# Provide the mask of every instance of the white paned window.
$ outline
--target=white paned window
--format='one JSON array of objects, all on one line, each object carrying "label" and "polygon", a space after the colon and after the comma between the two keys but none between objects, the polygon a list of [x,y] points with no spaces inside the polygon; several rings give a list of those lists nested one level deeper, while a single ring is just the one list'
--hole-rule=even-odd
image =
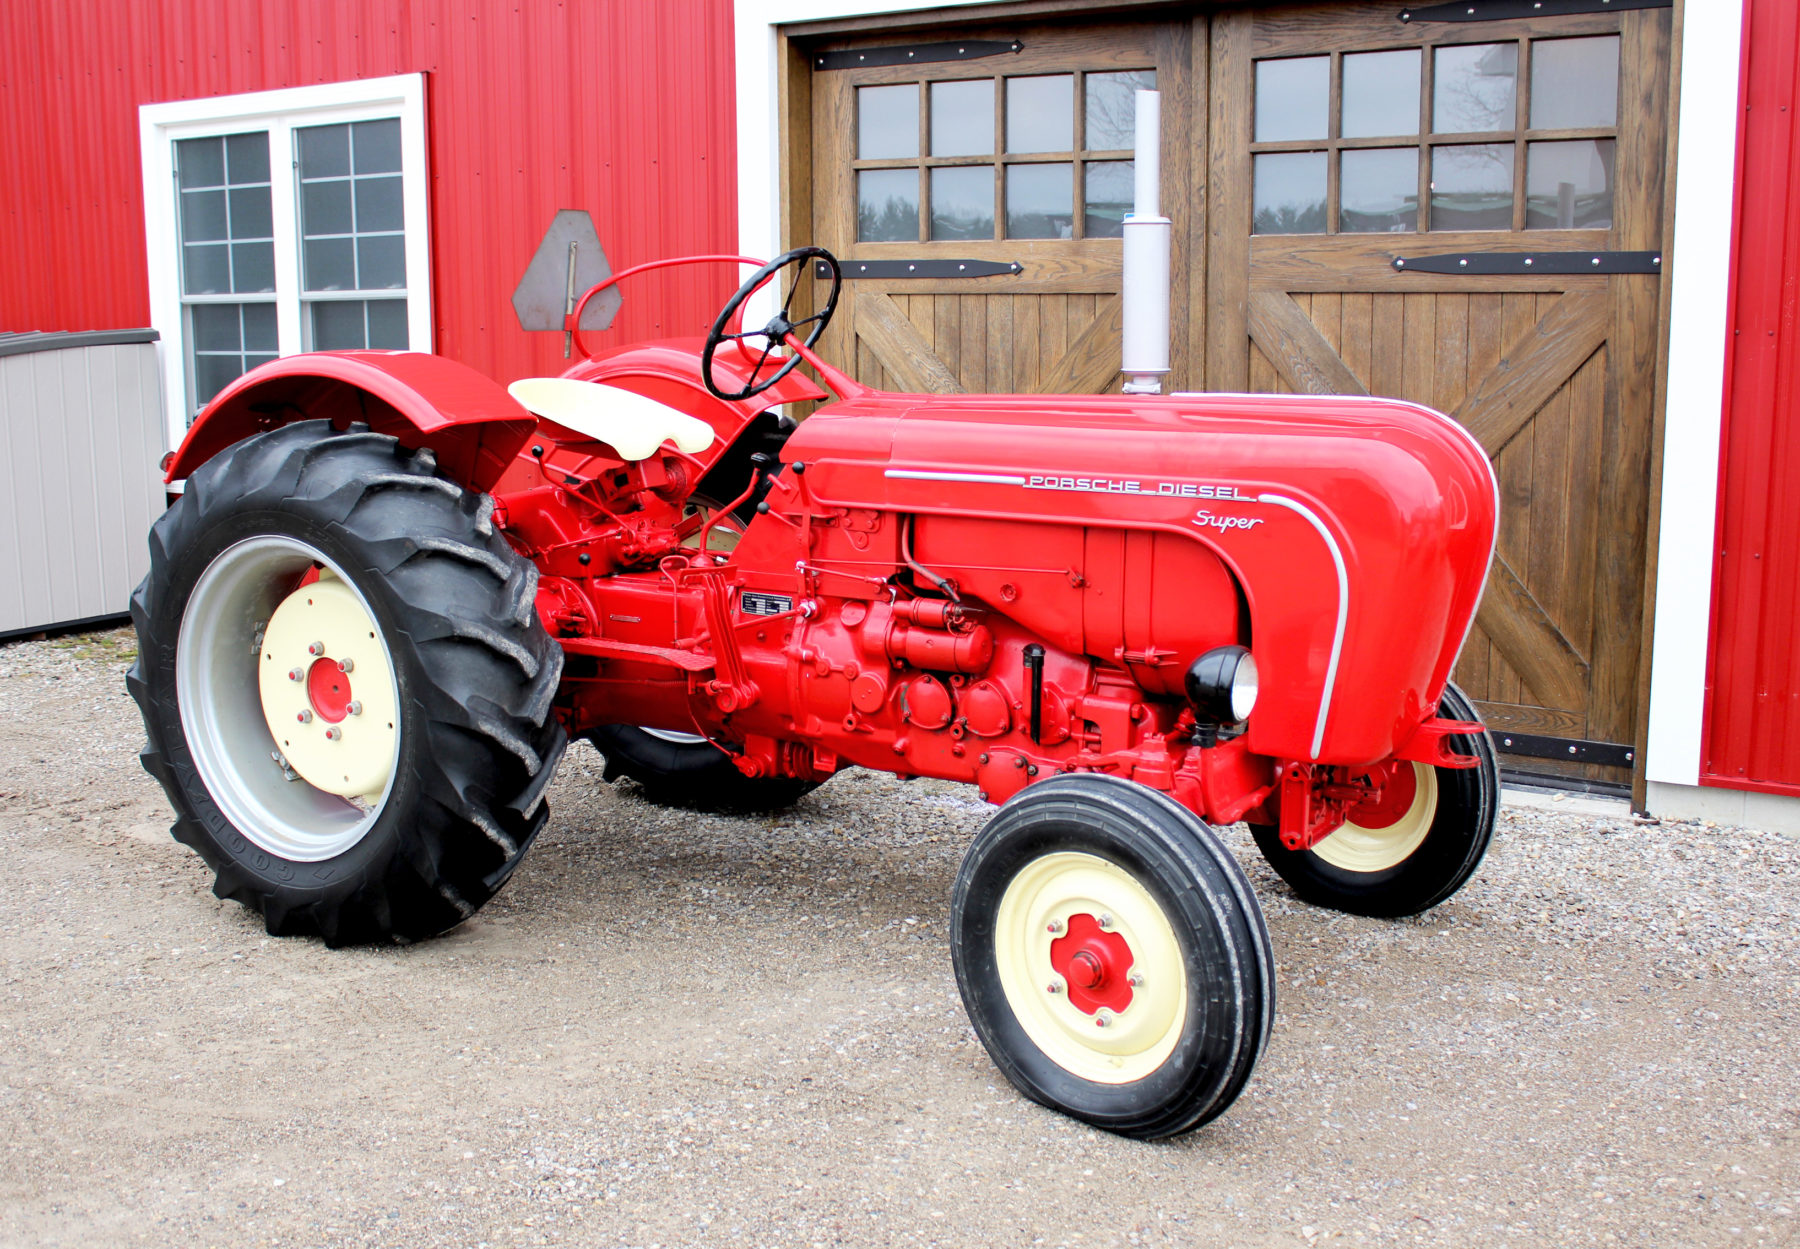
[{"label": "white paned window", "polygon": [[360,349],[432,350],[422,75],[403,76],[141,106],[140,119],[152,320],[163,341],[166,412],[173,446],[197,412],[234,378],[273,357],[302,351]]}]

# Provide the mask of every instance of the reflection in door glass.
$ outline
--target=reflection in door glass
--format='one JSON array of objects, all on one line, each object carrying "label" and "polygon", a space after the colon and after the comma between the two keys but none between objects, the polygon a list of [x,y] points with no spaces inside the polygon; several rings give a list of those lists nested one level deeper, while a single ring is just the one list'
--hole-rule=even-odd
[{"label": "reflection in door glass", "polygon": [[1327,154],[1323,152],[1257,154],[1253,159],[1253,233],[1262,234],[1323,233],[1326,223],[1326,190]]},{"label": "reflection in door glass", "polygon": [[1258,142],[1327,138],[1330,59],[1324,56],[1257,61],[1256,66],[1254,139]]},{"label": "reflection in door glass", "polygon": [[931,155],[939,157],[991,155],[994,151],[994,83],[992,79],[931,83]]},{"label": "reflection in door glass", "polygon": [[1066,163],[1048,164],[1015,164],[1007,167],[1006,186],[1007,206],[1006,210],[1007,234],[1010,238],[1067,239],[1073,236],[1073,166]]},{"label": "reflection in door glass", "polygon": [[1085,78],[1085,149],[1092,151],[1128,150],[1135,148],[1135,111],[1137,90],[1155,90],[1156,77],[1154,69],[1109,73],[1088,73]]},{"label": "reflection in door glass", "polygon": [[914,241],[919,240],[919,178],[917,169],[863,170],[857,174],[858,196],[858,239],[865,242]]},{"label": "reflection in door glass", "polygon": [[1515,127],[1518,45],[1514,43],[1438,47],[1434,52],[1433,133],[1455,133],[1511,130]]},{"label": "reflection in door glass", "polygon": [[890,86],[862,87],[857,89],[858,129],[857,156],[863,160],[916,158],[919,154],[919,88],[916,83]]},{"label": "reflection in door glass", "polygon": [[1416,230],[1418,199],[1418,150],[1414,147],[1386,149],[1355,149],[1342,152],[1340,175],[1340,231],[1345,232],[1400,232]]},{"label": "reflection in door glass", "polygon": [[1526,228],[1609,228],[1613,223],[1613,177],[1615,141],[1607,140],[1532,143],[1527,146]]},{"label": "reflection in door glass", "polygon": [[1429,225],[1431,230],[1484,229],[1510,229],[1512,220],[1513,144],[1442,145],[1433,149]]},{"label": "reflection in door glass", "polygon": [[1611,35],[1600,37],[1534,41],[1531,48],[1530,126],[1535,129],[1613,126],[1617,121],[1619,54],[1619,36]]},{"label": "reflection in door glass", "polygon": [[1006,79],[1006,152],[1011,153],[1067,152],[1073,150],[1074,91],[1072,74],[1013,78]]},{"label": "reflection in door glass", "polygon": [[1121,237],[1124,216],[1132,211],[1134,203],[1134,161],[1088,162],[1084,168],[1084,233],[1089,238]]},{"label": "reflection in door glass", "polygon": [[1414,49],[1345,55],[1343,63],[1341,135],[1348,138],[1411,135],[1419,132],[1421,50]]},{"label": "reflection in door glass", "polygon": [[935,240],[962,239],[991,239],[994,235],[994,209],[995,179],[992,165],[938,167],[931,170],[931,204],[930,239]]}]

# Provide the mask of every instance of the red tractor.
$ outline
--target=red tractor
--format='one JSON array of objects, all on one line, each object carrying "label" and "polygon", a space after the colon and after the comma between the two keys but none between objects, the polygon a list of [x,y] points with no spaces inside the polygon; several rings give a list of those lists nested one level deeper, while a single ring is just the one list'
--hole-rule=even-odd
[{"label": "red tractor", "polygon": [[[143,758],[178,813],[173,832],[216,871],[215,891],[261,913],[271,934],[316,934],[330,944],[430,937],[469,917],[503,885],[547,820],[544,793],[570,735],[584,735],[651,799],[743,810],[781,808],[851,765],[970,783],[999,810],[966,853],[952,897],[952,959],[969,1015],[995,1062],[1026,1096],[1118,1133],[1166,1138],[1218,1116],[1243,1089],[1270,1033],[1276,980],[1268,932],[1246,877],[1209,827],[1247,821],[1263,854],[1303,899],[1368,916],[1402,916],[1437,905],[1469,879],[1492,835],[1499,789],[1493,749],[1469,702],[1447,679],[1476,611],[1496,531],[1496,483],[1479,445],[1440,413],[1386,399],[1216,395],[992,396],[884,394],[847,377],[810,350],[835,308],[841,275],[828,253],[804,247],[760,268],[734,295],[705,338],[621,347],[507,391],[458,363],[418,353],[353,352],[291,356],[251,371],[215,398],[166,467],[187,489],[151,531],[152,569],[131,600],[141,655],[128,680],[148,728]],[[789,266],[798,267],[783,310],[758,331],[737,329],[744,301]],[[831,283],[817,313],[789,320],[795,292],[817,264]],[[778,405],[831,399],[797,426]]]}]

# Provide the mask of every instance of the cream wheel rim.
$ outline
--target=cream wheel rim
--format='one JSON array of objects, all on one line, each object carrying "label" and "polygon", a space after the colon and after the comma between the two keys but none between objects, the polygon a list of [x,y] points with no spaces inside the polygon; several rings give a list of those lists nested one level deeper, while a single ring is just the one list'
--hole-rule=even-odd
[{"label": "cream wheel rim", "polygon": [[[1121,1085],[1148,1077],[1168,1060],[1183,1033],[1188,1005],[1186,962],[1173,928],[1161,906],[1135,877],[1107,859],[1083,852],[1055,852],[1027,862],[1007,885],[996,916],[995,951],[998,978],[1010,1009],[1032,1042],[1057,1065],[1084,1080]],[[1087,1010],[1053,955],[1067,968],[1068,949],[1056,943],[1099,931],[1111,938],[1108,949],[1127,948],[1129,959],[1112,963],[1100,984],[1117,996],[1116,976],[1129,985],[1129,999],[1120,1010],[1105,1006]]]},{"label": "cream wheel rim", "polygon": [[[175,655],[175,689],[183,736],[206,791],[227,820],[260,850],[287,862],[317,862],[334,858],[358,844],[374,826],[391,792],[399,754],[398,688],[391,654],[361,595],[326,555],[310,544],[285,535],[267,534],[245,539],[219,553],[196,580],[183,611]],[[349,688],[339,696],[360,702],[360,714],[336,720],[319,717],[306,680],[293,681],[289,672],[299,666],[310,679],[314,660],[335,661],[352,657]],[[286,629],[285,617],[305,618],[297,606],[310,592],[316,607],[322,595],[335,603],[335,620],[313,630]],[[292,730],[312,728],[331,765],[313,760]],[[326,729],[346,725],[339,736],[325,737]],[[310,723],[299,720],[300,711],[313,712]],[[317,581],[298,584],[316,569]],[[315,642],[326,654],[307,654]]]},{"label": "cream wheel rim", "polygon": [[1393,822],[1380,827],[1368,827],[1348,820],[1337,830],[1312,847],[1312,852],[1331,865],[1348,872],[1371,873],[1391,869],[1410,857],[1424,841],[1434,822],[1438,807],[1439,792],[1436,768],[1426,764],[1411,761],[1415,793],[1410,804]]}]

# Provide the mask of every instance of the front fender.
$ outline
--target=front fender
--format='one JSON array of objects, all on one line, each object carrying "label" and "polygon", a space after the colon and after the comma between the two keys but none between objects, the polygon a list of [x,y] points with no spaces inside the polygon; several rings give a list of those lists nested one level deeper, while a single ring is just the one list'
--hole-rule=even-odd
[{"label": "front fender", "polygon": [[228,385],[197,418],[167,467],[165,481],[183,479],[225,448],[249,436],[296,420],[325,418],[342,427],[358,420],[411,446],[431,446],[443,471],[466,487],[489,491],[531,436],[537,420],[495,382],[466,365],[438,356],[416,352],[353,351],[298,354],[281,358],[252,370]]}]

